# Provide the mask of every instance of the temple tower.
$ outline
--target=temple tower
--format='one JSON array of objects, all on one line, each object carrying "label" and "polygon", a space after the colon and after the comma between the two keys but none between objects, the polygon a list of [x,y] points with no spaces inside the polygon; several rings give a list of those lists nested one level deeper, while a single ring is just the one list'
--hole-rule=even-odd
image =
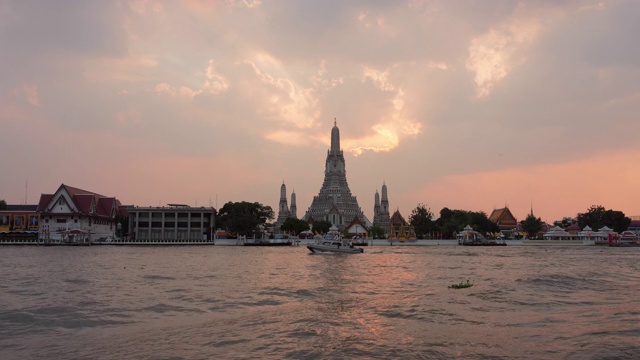
[{"label": "temple tower", "polygon": [[358,204],[356,197],[352,195],[347,182],[345,162],[343,152],[340,148],[340,135],[336,120],[331,131],[331,146],[327,153],[324,178],[322,186],[318,195],[314,197],[311,205],[303,217],[304,220],[324,220],[330,222],[341,230],[353,221],[356,216],[367,227],[371,226],[370,221],[366,218]]},{"label": "temple tower", "polygon": [[286,195],[286,187],[283,180],[283,184],[281,185],[280,194],[279,206],[277,219],[275,225],[275,230],[279,230],[281,225],[288,219],[291,215],[290,211],[288,207]]},{"label": "temple tower", "polygon": [[378,216],[379,218],[380,206],[380,196],[377,190],[376,191],[374,199],[374,212],[373,225],[376,225],[379,221]]},{"label": "temple tower", "polygon": [[381,214],[385,214],[389,215],[389,205],[387,189],[386,183],[383,182],[382,191],[381,210]]},{"label": "temple tower", "polygon": [[291,195],[291,202],[290,213],[290,217],[297,218],[297,212],[296,197],[295,190],[294,190]]},{"label": "temple tower", "polygon": [[373,225],[381,227],[387,231],[391,223],[389,209],[389,204],[387,192],[387,187],[385,183],[383,183],[382,190],[382,198],[381,202],[377,191],[375,196],[374,215],[374,220]]}]

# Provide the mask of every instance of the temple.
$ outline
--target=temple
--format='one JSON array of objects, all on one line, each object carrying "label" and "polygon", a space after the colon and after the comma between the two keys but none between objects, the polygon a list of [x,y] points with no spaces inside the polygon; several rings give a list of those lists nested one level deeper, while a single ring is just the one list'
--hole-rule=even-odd
[{"label": "temple", "polygon": [[314,221],[323,220],[328,221],[340,229],[343,230],[357,218],[358,222],[366,226],[367,228],[371,226],[371,222],[366,218],[358,204],[356,197],[352,195],[347,182],[346,175],[345,160],[343,152],[340,148],[340,139],[339,128],[334,120],[334,126],[331,131],[331,146],[327,153],[324,181],[318,195],[314,197],[312,203],[303,218],[310,223]]},{"label": "temple", "polygon": [[389,203],[387,193],[387,187],[385,183],[383,183],[382,190],[382,200],[380,200],[380,194],[376,191],[375,195],[374,208],[374,212],[373,225],[385,229],[385,233],[387,232],[391,223],[389,209]]},{"label": "temple", "polygon": [[491,214],[488,218],[489,220],[497,225],[501,231],[513,231],[517,226],[517,221],[509,209],[506,205],[504,208],[494,209]]},{"label": "temple", "polygon": [[414,227],[409,224],[400,213],[399,210],[396,210],[390,219],[390,224],[387,235],[387,239],[392,240],[398,240],[402,241],[407,240],[415,240],[416,238]]},{"label": "temple", "polygon": [[295,192],[292,192],[291,197],[291,208],[288,207],[286,195],[286,186],[283,181],[281,186],[280,195],[278,214],[277,219],[275,225],[275,229],[279,230],[283,223],[290,217],[297,218],[296,212],[297,214],[296,197]]}]

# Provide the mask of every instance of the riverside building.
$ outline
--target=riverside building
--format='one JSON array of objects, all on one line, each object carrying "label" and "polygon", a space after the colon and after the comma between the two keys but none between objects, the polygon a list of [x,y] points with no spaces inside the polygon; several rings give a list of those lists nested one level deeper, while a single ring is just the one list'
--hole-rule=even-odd
[{"label": "riverside building", "polygon": [[318,195],[314,197],[311,205],[302,219],[310,223],[314,221],[323,220],[328,221],[343,231],[356,217],[360,223],[365,225],[367,228],[371,226],[371,222],[366,217],[358,204],[356,197],[352,195],[347,182],[345,160],[343,152],[340,148],[340,139],[339,128],[334,120],[334,126],[331,131],[331,146],[327,153],[324,178],[323,183]]},{"label": "riverside building", "polygon": [[30,217],[30,225],[37,221],[36,225],[40,231],[40,237],[46,243],[89,244],[94,241],[99,241],[113,236],[116,230],[116,219],[118,215],[127,216],[122,207],[120,201],[113,197],[104,196],[96,193],[62,184],[54,194],[42,194],[36,209],[36,218]]},{"label": "riverside building", "polygon": [[131,207],[127,208],[129,215],[129,224],[130,237],[129,242],[144,243],[195,243],[212,242],[212,236],[215,223],[215,212],[214,208],[198,207],[192,207],[181,204],[168,204],[168,207]]}]

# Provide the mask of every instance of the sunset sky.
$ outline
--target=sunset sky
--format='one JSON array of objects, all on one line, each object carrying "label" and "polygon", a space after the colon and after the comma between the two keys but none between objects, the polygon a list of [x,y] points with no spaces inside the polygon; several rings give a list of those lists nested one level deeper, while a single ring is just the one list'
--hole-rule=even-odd
[{"label": "sunset sky", "polygon": [[62,1],[2,0],[0,8],[0,198],[12,204],[36,204],[41,193],[53,193],[61,183],[120,199],[122,203],[153,207],[170,203],[220,207],[227,201],[261,202],[277,211],[281,182],[297,195],[298,217],[302,217],[321,188],[334,117],[340,129],[349,185],[366,216],[372,221],[375,192],[387,183],[391,210],[399,209],[406,219],[420,202],[437,214],[443,207],[487,212],[507,205],[520,221],[532,210],[547,223],[588,210],[591,204],[622,211],[629,216],[640,215],[640,20],[640,1],[266,1]]}]

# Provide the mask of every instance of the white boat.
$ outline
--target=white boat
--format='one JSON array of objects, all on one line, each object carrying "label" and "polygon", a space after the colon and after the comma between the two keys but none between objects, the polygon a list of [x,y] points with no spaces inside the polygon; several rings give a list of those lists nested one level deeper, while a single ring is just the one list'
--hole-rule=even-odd
[{"label": "white boat", "polygon": [[308,244],[307,247],[312,253],[316,254],[321,253],[321,254],[342,253],[346,254],[363,253],[364,249],[354,246],[352,242],[351,245],[346,245],[343,240],[336,226],[332,225],[329,232],[322,238],[316,239],[316,242],[312,244]]},{"label": "white boat", "polygon": [[363,253],[364,250],[362,248],[354,246],[352,247],[343,245],[341,240],[324,240],[320,242],[312,244],[308,244],[307,247],[312,253],[322,253],[326,254],[333,253],[343,253],[348,254]]}]

